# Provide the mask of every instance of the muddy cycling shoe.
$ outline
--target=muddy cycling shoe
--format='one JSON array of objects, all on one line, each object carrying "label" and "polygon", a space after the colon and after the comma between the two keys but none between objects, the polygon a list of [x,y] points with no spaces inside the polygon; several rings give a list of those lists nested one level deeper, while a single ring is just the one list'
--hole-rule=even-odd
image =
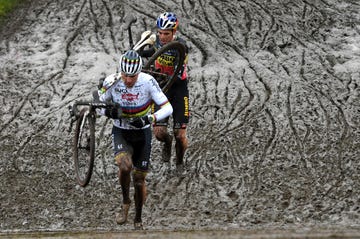
[{"label": "muddy cycling shoe", "polygon": [[134,229],[137,230],[143,230],[143,226],[142,222],[134,222]]},{"label": "muddy cycling shoe", "polygon": [[121,225],[127,222],[128,213],[130,206],[130,204],[123,204],[123,206],[122,213],[117,214],[116,217],[116,223]]},{"label": "muddy cycling shoe", "polygon": [[166,141],[163,146],[162,157],[163,162],[170,162],[171,154],[172,143],[172,139],[171,138],[170,143],[166,143]]}]

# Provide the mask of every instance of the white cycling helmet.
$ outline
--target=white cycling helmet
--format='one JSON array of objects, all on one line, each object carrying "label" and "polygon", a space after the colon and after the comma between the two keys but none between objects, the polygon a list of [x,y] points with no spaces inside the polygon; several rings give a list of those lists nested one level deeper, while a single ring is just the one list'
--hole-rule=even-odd
[{"label": "white cycling helmet", "polygon": [[158,16],[157,21],[157,28],[161,29],[162,30],[176,30],[178,26],[178,20],[175,14],[171,12],[165,12]]},{"label": "white cycling helmet", "polygon": [[129,76],[133,76],[141,72],[143,63],[142,59],[137,52],[133,50],[130,50],[121,56],[119,63],[119,68],[120,72],[124,73],[124,74]]}]

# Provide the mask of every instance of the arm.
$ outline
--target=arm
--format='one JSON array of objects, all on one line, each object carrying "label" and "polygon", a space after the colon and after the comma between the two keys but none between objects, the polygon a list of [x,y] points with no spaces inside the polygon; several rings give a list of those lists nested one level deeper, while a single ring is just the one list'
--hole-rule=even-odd
[{"label": "arm", "polygon": [[[107,116],[108,117],[113,119],[117,119],[121,118],[122,112],[120,106],[117,106],[113,107],[99,109],[97,110],[98,114]],[[102,102],[113,102],[111,86],[115,85],[114,83],[110,85],[110,88],[109,88],[99,96],[99,100]]]},{"label": "arm", "polygon": [[165,95],[162,91],[158,84],[156,80],[152,77],[150,80],[151,84],[151,95],[153,100],[156,104],[160,106],[160,109],[153,114],[154,118],[154,122],[161,120],[169,116],[173,113],[173,108],[172,106]]},{"label": "arm", "polygon": [[173,108],[169,101],[167,101],[163,104],[162,104],[160,109],[153,114],[149,115],[146,115],[140,118],[138,118],[129,123],[131,125],[137,128],[142,128],[145,126],[163,119],[171,115],[173,111]]},{"label": "arm", "polygon": [[153,122],[159,121],[169,116],[173,113],[173,108],[171,104],[167,100],[167,102],[160,106],[161,108],[153,114],[154,118]]},{"label": "arm", "polygon": [[151,57],[155,52],[156,51],[154,47],[149,48],[151,49],[144,50],[142,47],[138,52],[138,54],[142,57]]},{"label": "arm", "polygon": [[160,109],[153,114],[149,115],[146,115],[135,119],[129,124],[137,128],[142,128],[147,125],[152,123],[163,119],[171,115],[173,111],[173,107],[172,106],[165,95],[162,91],[157,82],[152,76],[148,75],[149,76],[149,80],[145,86],[149,88],[149,91],[151,98],[156,104],[160,105]]}]

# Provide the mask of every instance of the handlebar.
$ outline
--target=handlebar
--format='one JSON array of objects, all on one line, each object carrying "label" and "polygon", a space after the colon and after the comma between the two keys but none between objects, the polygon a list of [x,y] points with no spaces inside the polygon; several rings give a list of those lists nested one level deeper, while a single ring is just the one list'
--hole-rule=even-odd
[{"label": "handlebar", "polygon": [[116,103],[110,102],[89,101],[77,101],[72,105],[74,106],[69,106],[70,116],[73,117],[77,118],[79,115],[79,111],[78,106],[88,106],[94,109],[103,108],[109,108],[118,106]]},{"label": "handlebar", "polygon": [[76,101],[73,105],[68,107],[70,115],[70,118],[72,118],[70,121],[70,125],[68,131],[70,134],[72,127],[73,123],[78,119],[80,115],[79,111],[78,106],[88,106],[93,110],[100,108],[104,108],[119,107],[119,105],[115,103],[111,102],[90,101],[89,101]]}]

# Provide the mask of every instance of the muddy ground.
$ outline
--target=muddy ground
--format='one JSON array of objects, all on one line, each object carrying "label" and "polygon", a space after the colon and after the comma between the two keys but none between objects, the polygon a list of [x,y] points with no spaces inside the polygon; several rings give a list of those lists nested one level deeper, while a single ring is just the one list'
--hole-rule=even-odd
[{"label": "muddy ground", "polygon": [[[138,19],[133,28],[134,36],[154,27],[156,16],[163,11],[171,10],[177,13],[180,19],[179,35],[186,39],[190,47],[189,76],[191,120],[189,126],[189,145],[183,170],[176,169],[174,163],[161,163],[160,144],[153,140],[152,169],[147,179],[148,197],[143,214],[145,230],[192,230],[243,229],[256,230],[298,228],[336,228],[343,232],[360,231],[360,3],[355,0],[289,0],[221,1],[204,0],[160,1],[114,1],[104,0],[60,1],[40,0],[19,11],[1,30],[0,55],[0,99],[1,103],[0,128],[0,233],[38,231],[106,231],[125,232],[133,229],[131,222],[124,226],[115,225],[114,219],[121,206],[121,193],[116,174],[109,135],[112,122],[102,118],[97,121],[97,149],[95,172],[88,187],[82,188],[76,184],[71,149],[72,133],[68,132],[70,122],[68,108],[76,99],[89,99],[100,77],[114,72],[120,54],[130,47],[124,26],[124,17],[134,14]],[[130,219],[135,215],[131,209]]]}]

